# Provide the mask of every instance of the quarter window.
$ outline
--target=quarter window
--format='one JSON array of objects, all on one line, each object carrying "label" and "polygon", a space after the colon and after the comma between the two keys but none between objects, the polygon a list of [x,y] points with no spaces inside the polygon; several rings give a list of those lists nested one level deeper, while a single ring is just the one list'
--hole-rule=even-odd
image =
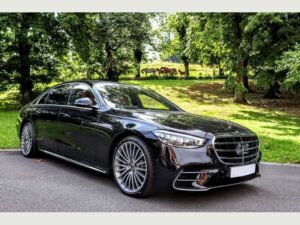
[{"label": "quarter window", "polygon": [[153,109],[164,110],[168,110],[168,108],[163,104],[152,97],[151,97],[148,95],[143,94],[139,94],[138,96],[142,104],[144,109]]},{"label": "quarter window", "polygon": [[48,93],[45,93],[41,99],[39,100],[38,104],[46,104],[47,103],[48,95],[50,93],[46,92]]}]

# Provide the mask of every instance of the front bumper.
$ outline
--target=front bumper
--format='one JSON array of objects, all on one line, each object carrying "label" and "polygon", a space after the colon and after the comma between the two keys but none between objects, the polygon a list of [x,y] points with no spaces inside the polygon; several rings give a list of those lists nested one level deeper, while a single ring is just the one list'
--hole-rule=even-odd
[{"label": "front bumper", "polygon": [[258,163],[257,162],[255,173],[245,176],[233,178],[230,178],[230,166],[220,167],[191,166],[186,166],[180,169],[174,179],[172,185],[173,189],[183,191],[205,191],[216,188],[238,184],[255,178],[260,176]]},{"label": "front bumper", "polygon": [[[171,173],[170,182],[173,189],[183,191],[205,191],[216,188],[238,184],[255,178],[260,176],[259,169],[259,162],[262,154],[259,151],[258,157],[254,160],[248,163],[231,165],[222,163],[218,157],[213,147],[212,142],[208,142],[204,147],[197,149],[186,149],[166,146],[160,143],[155,147],[158,147],[160,152],[159,157],[160,164]],[[246,176],[234,178],[230,178],[230,167],[250,164],[254,163],[256,166],[255,173]]]}]

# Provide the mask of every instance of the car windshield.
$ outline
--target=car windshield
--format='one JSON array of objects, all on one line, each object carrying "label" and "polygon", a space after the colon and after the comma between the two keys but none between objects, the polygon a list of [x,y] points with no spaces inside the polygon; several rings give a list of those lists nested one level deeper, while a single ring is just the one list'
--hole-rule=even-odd
[{"label": "car windshield", "polygon": [[179,111],[180,109],[175,105],[169,101],[158,94],[152,91],[138,87],[120,84],[107,84],[99,83],[95,85],[95,86],[98,91],[108,105],[113,108],[134,109],[160,110]]}]

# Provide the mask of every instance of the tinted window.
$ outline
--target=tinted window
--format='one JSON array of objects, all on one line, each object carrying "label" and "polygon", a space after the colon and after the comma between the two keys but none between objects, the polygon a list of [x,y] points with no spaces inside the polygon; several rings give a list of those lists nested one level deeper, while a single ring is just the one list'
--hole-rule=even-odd
[{"label": "tinted window", "polygon": [[73,87],[73,89],[69,102],[70,105],[73,105],[80,104],[80,103],[82,100],[87,98],[88,99],[92,102],[93,105],[97,105],[95,97],[90,88],[86,85],[82,84],[78,84]]},{"label": "tinted window", "polygon": [[158,101],[152,97],[149,96],[144,94],[139,94],[138,96],[142,104],[144,109],[155,109],[168,110],[167,106]]},{"label": "tinted window", "polygon": [[46,101],[46,104],[52,104],[63,105],[67,104],[68,99],[71,91],[71,86],[69,85],[65,85],[53,89],[49,92],[48,97]]},{"label": "tinted window", "polygon": [[48,97],[48,93],[49,92],[45,93],[41,99],[39,100],[38,104],[46,104]]},{"label": "tinted window", "polygon": [[104,84],[98,83],[100,84],[95,85],[97,89],[104,99],[108,105],[114,108],[138,109],[142,109],[165,110],[169,110],[178,111],[175,105],[171,103],[167,100],[161,96],[152,91],[138,87],[131,86],[127,85],[111,84]]}]

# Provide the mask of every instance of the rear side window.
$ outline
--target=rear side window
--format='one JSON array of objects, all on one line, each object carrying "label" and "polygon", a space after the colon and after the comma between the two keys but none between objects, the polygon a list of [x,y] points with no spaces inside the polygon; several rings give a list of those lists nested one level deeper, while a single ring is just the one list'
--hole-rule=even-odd
[{"label": "rear side window", "polygon": [[43,100],[43,98],[42,97],[41,102],[42,100],[46,103],[39,103],[42,104],[51,104],[62,105],[66,105],[71,92],[71,85],[65,85],[53,89],[49,92],[48,96]]}]

